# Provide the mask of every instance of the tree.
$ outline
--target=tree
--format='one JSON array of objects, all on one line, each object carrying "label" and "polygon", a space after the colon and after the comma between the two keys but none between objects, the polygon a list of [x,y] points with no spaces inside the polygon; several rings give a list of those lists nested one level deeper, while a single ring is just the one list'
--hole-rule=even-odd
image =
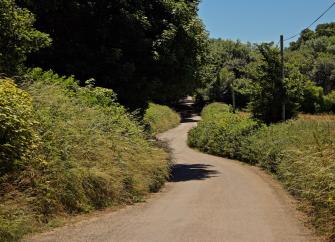
[{"label": "tree", "polygon": [[33,26],[35,19],[32,13],[26,9],[17,7],[14,0],[1,0],[0,3],[0,73],[4,73],[8,75],[15,75],[18,71],[29,53],[35,52],[41,48],[49,46],[51,42],[51,40],[48,35],[37,30]]},{"label": "tree", "polygon": [[260,59],[245,68],[246,76],[249,80],[250,96],[251,101],[250,101],[249,105],[254,117],[259,119],[269,124],[270,123],[282,121],[282,106],[284,102],[286,106],[286,117],[289,119],[296,115],[303,95],[303,89],[306,78],[300,73],[298,69],[293,66],[289,65],[285,67],[286,77],[284,82],[281,77],[281,66],[280,53],[278,48],[274,47],[272,43],[268,44],[265,43],[258,46],[258,50],[261,55]]},{"label": "tree", "polygon": [[55,0],[51,1],[37,0],[20,0],[21,5],[27,7],[37,14],[37,24],[40,29],[50,34],[54,41],[52,48],[43,51],[30,59],[30,64],[53,69],[62,74],[73,75],[83,80],[93,77],[97,80],[97,85],[113,89],[117,92],[121,102],[130,106],[138,107],[148,100],[163,102],[172,102],[191,92],[201,84],[202,68],[206,60],[207,52],[207,34],[202,23],[197,14],[199,0],[159,0],[155,1],[141,0],[92,0],[88,1],[72,0]]},{"label": "tree", "polygon": [[307,29],[302,32],[299,39],[295,42],[292,42],[290,48],[287,52],[288,57],[288,61],[298,67],[301,73],[314,82],[314,84],[324,89],[324,93],[327,94],[335,89],[335,23],[330,23],[326,24],[322,24],[317,26],[315,31]]},{"label": "tree", "polygon": [[326,53],[321,53],[315,62],[313,71],[315,83],[320,86],[323,87],[325,94],[327,94],[331,92],[331,91],[335,89],[335,62],[334,55]]},{"label": "tree", "polygon": [[[242,77],[241,69],[246,65],[254,60],[253,52],[254,50],[250,44],[244,44],[238,41],[225,40],[219,39],[212,39],[210,42],[210,47],[209,60],[207,66],[211,73],[207,78],[206,87],[198,90],[198,97],[200,94],[205,101],[219,101],[229,103],[233,103],[232,93],[233,89],[232,89],[236,84],[238,79]],[[240,93],[236,93],[237,97],[236,99],[238,107],[245,107],[248,100],[246,96]]]}]

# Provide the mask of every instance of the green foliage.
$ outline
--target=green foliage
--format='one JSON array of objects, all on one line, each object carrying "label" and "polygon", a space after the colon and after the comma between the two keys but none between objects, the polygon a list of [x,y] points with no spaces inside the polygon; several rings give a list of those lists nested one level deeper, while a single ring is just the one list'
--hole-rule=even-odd
[{"label": "green foliage", "polygon": [[277,122],[282,120],[283,104],[286,106],[286,118],[289,119],[297,115],[299,106],[303,95],[303,90],[304,86],[307,81],[305,77],[294,66],[290,65],[285,66],[286,72],[286,77],[284,82],[281,77],[281,63],[279,50],[272,45],[274,44],[262,44],[258,46],[261,57],[257,62],[251,64],[245,68],[246,74],[251,81],[248,83],[251,95],[250,96],[250,101],[249,106],[254,117],[268,123]]},{"label": "green foliage", "polygon": [[36,30],[33,26],[35,19],[31,12],[26,9],[17,7],[14,0],[1,0],[0,3],[0,73],[5,73],[9,75],[13,75],[17,73],[19,67],[26,59],[27,55],[42,48],[50,45],[51,41],[48,35]]},{"label": "green foliage", "polygon": [[[300,37],[296,42],[292,42],[290,48],[286,51],[287,61],[297,67],[301,73],[308,79],[312,81],[313,85],[316,86],[313,91],[310,89],[310,85],[307,85],[307,90],[305,90],[305,95],[301,111],[308,113],[323,112],[327,112],[332,111],[328,104],[328,99],[327,95],[335,89],[335,35],[334,37],[335,30],[335,23],[329,23],[318,25],[315,31],[307,29],[302,32]],[[322,89],[322,94],[324,101],[320,101],[320,98],[313,95],[320,91],[315,90],[317,87]],[[319,98],[319,101],[315,100]]]},{"label": "green foliage", "polygon": [[222,103],[220,103],[216,102],[218,103],[213,103],[209,105],[208,105],[202,110],[201,115],[203,119],[208,119],[215,118],[215,115],[220,115],[223,113],[229,113],[233,111],[233,110],[232,106]]},{"label": "green foliage", "polygon": [[149,106],[145,113],[144,118],[144,122],[145,124],[148,128],[151,134],[155,135],[156,134],[161,133],[177,126],[180,122],[180,117],[177,113],[167,106],[155,104],[153,103],[149,103]]},{"label": "green foliage", "polygon": [[191,130],[188,137],[188,144],[192,147],[198,148],[203,151],[213,154],[223,156],[240,159],[241,158],[240,149],[244,137],[251,134],[260,125],[256,121],[244,116],[230,112],[229,106],[222,104],[214,104],[206,107],[203,111],[202,120],[198,123],[197,127]]},{"label": "green foliage", "polygon": [[328,112],[330,112],[335,113],[335,90],[328,94],[329,95],[324,96],[324,100],[323,111]]},{"label": "green foliage", "polygon": [[[24,163],[20,169],[14,169],[0,177],[0,195],[0,229],[0,240],[15,240],[25,233],[47,225],[56,216],[60,214],[77,214],[114,205],[141,201],[147,193],[157,191],[163,184],[169,175],[169,163],[168,154],[153,141],[147,141],[143,127],[136,121],[137,117],[127,113],[124,108],[110,98],[115,98],[113,91],[100,88],[94,88],[91,80],[86,87],[80,87],[72,77],[60,77],[52,72],[43,72],[39,69],[35,69],[25,76],[25,90],[32,96],[34,111],[34,118],[39,122],[34,128],[40,137],[40,147],[30,158],[28,163]],[[13,110],[24,101],[20,99]]]},{"label": "green foliage", "polygon": [[31,154],[38,144],[38,138],[34,128],[35,122],[33,116],[33,109],[30,95],[17,87],[11,79],[0,79],[0,124],[1,122],[0,131],[0,176],[4,173],[9,171],[15,168],[18,169],[22,162],[28,162]]},{"label": "green foliage", "polygon": [[[198,100],[209,101],[217,101],[221,102],[232,103],[232,97],[231,93],[233,88],[238,84],[238,79],[241,78],[243,67],[254,60],[253,48],[251,44],[244,44],[238,41],[236,42],[229,40],[213,39],[210,40],[209,53],[209,59],[207,65],[209,74],[205,78],[206,82],[204,87],[197,90],[197,96]],[[237,93],[237,106],[241,107],[245,106],[247,101],[246,96],[239,93]]]},{"label": "green foliage", "polygon": [[138,1],[132,0],[103,1],[99,0],[90,1],[68,0],[54,1],[34,0],[18,0],[21,6],[27,7],[37,15],[37,27],[50,35],[54,39],[52,48],[41,52],[30,59],[30,63],[47,69],[51,69],[66,75],[74,75],[82,80],[93,77],[98,80],[96,85],[111,88],[117,92],[121,102],[132,107],[140,107],[150,100],[164,102],[172,102],[190,93],[201,84],[202,70],[207,54],[207,34],[203,25],[197,14],[199,1],[179,0]]},{"label": "green foliage", "polygon": [[312,83],[308,83],[305,88],[304,91],[303,100],[301,106],[301,110],[302,110],[307,113],[312,113],[310,114],[318,113],[322,111],[326,111],[324,109],[324,97],[323,88],[321,87],[316,86]]}]

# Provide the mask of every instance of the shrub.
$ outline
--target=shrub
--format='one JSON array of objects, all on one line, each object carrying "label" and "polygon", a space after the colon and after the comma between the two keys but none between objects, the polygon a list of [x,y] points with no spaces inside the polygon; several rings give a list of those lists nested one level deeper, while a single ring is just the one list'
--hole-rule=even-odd
[{"label": "shrub", "polygon": [[0,175],[9,171],[20,165],[22,161],[27,161],[31,152],[35,149],[38,142],[38,138],[34,128],[35,122],[33,118],[33,111],[32,102],[29,94],[17,87],[11,79],[0,79],[0,124],[1,122],[0,131]]},{"label": "shrub", "polygon": [[203,109],[201,115],[203,119],[205,119],[209,118],[214,115],[219,115],[222,113],[228,113],[233,111],[233,110],[232,106],[222,103],[213,103],[211,104],[210,104]]},{"label": "shrub", "polygon": [[199,148],[201,150],[212,154],[234,158],[241,158],[240,150],[242,139],[255,131],[259,126],[258,122],[244,115],[235,114],[230,112],[229,113],[230,107],[224,104],[217,104],[210,105],[205,108],[202,113],[203,120],[198,123],[198,126],[191,130],[189,134],[188,142],[191,147]]},{"label": "shrub", "polygon": [[325,96],[324,97],[324,106],[323,111],[326,112],[331,112],[335,113],[335,91],[332,91],[332,92]]},{"label": "shrub", "polygon": [[180,117],[177,113],[167,106],[160,105],[152,103],[150,103],[148,108],[145,113],[144,118],[144,122],[146,126],[147,126],[150,132],[150,133],[155,134],[163,132],[175,127],[180,123]]},{"label": "shrub", "polygon": [[312,113],[312,114],[321,112],[322,110],[323,112],[323,105],[324,101],[323,99],[324,95],[323,92],[323,88],[312,85],[308,85],[304,90],[303,100],[301,106],[301,111],[307,113]]}]

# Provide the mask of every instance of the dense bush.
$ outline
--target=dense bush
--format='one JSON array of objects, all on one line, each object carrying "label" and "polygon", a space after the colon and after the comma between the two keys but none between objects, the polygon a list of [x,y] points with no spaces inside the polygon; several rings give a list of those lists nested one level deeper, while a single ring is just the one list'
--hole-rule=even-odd
[{"label": "dense bush", "polygon": [[233,110],[232,106],[221,103],[213,103],[207,106],[202,110],[201,115],[203,119],[209,119],[213,116],[217,115],[221,115],[223,113],[228,113],[233,111]]},{"label": "dense bush", "polygon": [[330,112],[335,113],[335,91],[332,91],[332,92],[325,96],[324,95],[324,100],[323,111],[328,112]]},{"label": "dense bush", "polygon": [[335,113],[335,91],[330,92],[329,94],[325,95],[322,87],[320,87],[312,85],[307,85],[305,89],[304,90],[304,96],[303,101],[301,105],[301,110],[305,113],[313,114],[318,113]]},{"label": "dense bush", "polygon": [[324,95],[323,88],[312,84],[310,85],[306,85],[305,89],[304,90],[303,99],[301,103],[301,109],[304,113],[308,113],[313,114],[322,112],[325,108],[324,107]]},{"label": "dense bush", "polygon": [[208,108],[203,111],[206,115],[196,128],[190,131],[188,141],[190,145],[206,152],[227,157],[237,158],[246,162],[260,166],[276,175],[293,195],[299,198],[306,206],[306,211],[310,213],[314,224],[320,231],[329,234],[335,234],[335,122],[335,116],[303,116],[296,120],[292,120],[287,122],[268,126],[262,125],[256,125],[255,121],[227,112],[208,115]]},{"label": "dense bush", "polygon": [[33,111],[32,102],[29,94],[17,87],[11,79],[0,79],[0,124],[1,122],[0,131],[0,175],[11,170],[16,166],[17,169],[20,163],[28,161],[32,151],[36,148],[38,141],[37,134],[34,129],[35,122],[33,116]]},{"label": "dense bush", "polygon": [[240,148],[244,137],[253,133],[258,128],[259,123],[243,115],[236,114],[229,112],[230,107],[224,104],[215,103],[208,106],[203,110],[202,115],[203,119],[198,124],[196,128],[192,129],[189,133],[189,137],[188,142],[191,147],[199,148],[201,150],[212,154],[234,158],[241,158]]},{"label": "dense bush", "polygon": [[180,117],[177,113],[167,106],[160,105],[152,103],[150,103],[148,108],[145,113],[144,118],[144,122],[150,131],[151,134],[155,134],[163,132],[175,127],[180,123]]},{"label": "dense bush", "polygon": [[124,108],[110,98],[115,98],[115,94],[110,90],[93,87],[92,83],[85,87],[80,87],[73,78],[60,77],[51,72],[43,72],[36,68],[26,78],[30,83],[25,85],[24,89],[32,96],[35,120],[39,121],[35,131],[40,135],[41,143],[39,150],[35,157],[31,157],[31,162],[20,170],[16,170],[1,177],[0,182],[0,202],[0,241],[8,241],[16,239],[23,234],[50,222],[55,215],[62,214],[74,214],[98,209],[117,204],[135,202],[141,200],[145,194],[157,191],[169,175],[169,165],[167,153],[155,143],[148,141],[142,127],[132,115],[128,114]]}]

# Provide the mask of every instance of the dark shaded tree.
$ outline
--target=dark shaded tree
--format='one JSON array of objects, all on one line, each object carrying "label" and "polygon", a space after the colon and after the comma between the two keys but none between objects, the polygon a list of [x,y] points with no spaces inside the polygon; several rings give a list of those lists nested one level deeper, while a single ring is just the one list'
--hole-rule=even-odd
[{"label": "dark shaded tree", "polygon": [[59,73],[68,75],[73,74],[80,79],[84,80],[92,77],[96,79],[97,85],[113,89],[117,92],[121,102],[130,106],[138,107],[148,100],[163,102],[172,102],[193,91],[201,82],[201,71],[206,58],[207,44],[207,34],[197,14],[198,0],[157,0],[153,1],[145,0],[94,0],[90,1],[72,0],[54,0],[50,1],[38,0],[20,0],[21,4],[37,14],[37,24],[38,28],[50,34],[53,39],[53,47],[41,52],[29,60],[30,64],[53,69]]}]

